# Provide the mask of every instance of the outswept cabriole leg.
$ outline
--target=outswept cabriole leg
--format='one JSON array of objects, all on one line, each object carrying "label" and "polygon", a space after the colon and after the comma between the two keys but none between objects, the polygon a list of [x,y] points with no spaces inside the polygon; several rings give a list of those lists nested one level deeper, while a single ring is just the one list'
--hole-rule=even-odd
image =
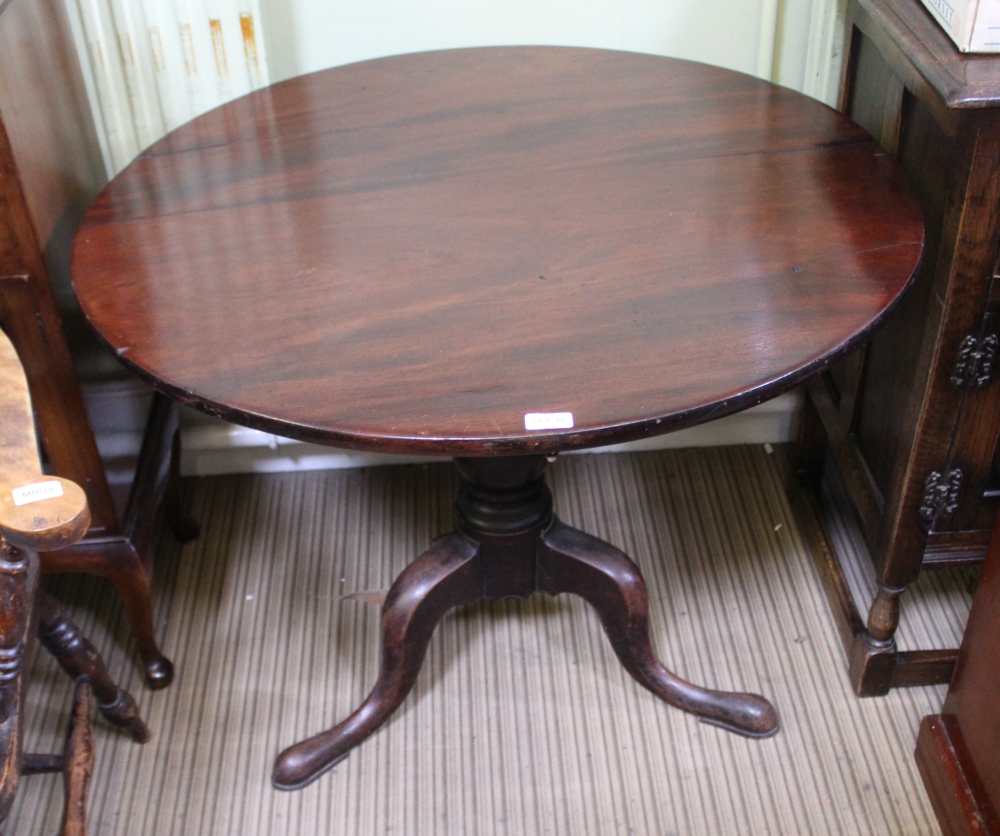
[{"label": "outswept cabriole leg", "polygon": [[100,655],[75,624],[47,594],[41,593],[39,600],[39,635],[42,643],[69,676],[74,680],[85,679],[90,683],[102,714],[110,723],[126,730],[135,741],[142,743],[150,740],[150,732],[139,714],[138,709],[131,695],[116,684],[110,676]]},{"label": "outswept cabriole leg", "polygon": [[776,710],[765,698],[754,694],[716,691],[697,686],[674,675],[657,659],[649,635],[647,594],[644,580],[637,566],[621,551],[599,539],[556,521],[543,535],[537,561],[538,588],[550,594],[571,593],[581,596],[595,608],[619,660],[639,683],[671,705],[696,715],[704,721],[746,736],[765,737],[777,732],[779,725]]},{"label": "outswept cabriole leg", "polygon": [[272,784],[279,790],[293,790],[309,784],[345,757],[349,751],[376,731],[400,705],[411,689],[419,672],[431,635],[443,615],[453,607],[476,600],[481,596],[482,582],[476,542],[456,533],[440,538],[419,558],[405,569],[390,589],[382,609],[382,656],[379,676],[372,690],[360,707],[338,725],[284,750],[275,761]]},{"label": "outswept cabriole leg", "polygon": [[173,663],[162,653],[157,643],[153,618],[152,583],[149,573],[140,556],[127,542],[116,550],[107,575],[119,594],[138,649],[145,673],[146,685],[154,691],[167,687],[172,682],[174,675]]}]

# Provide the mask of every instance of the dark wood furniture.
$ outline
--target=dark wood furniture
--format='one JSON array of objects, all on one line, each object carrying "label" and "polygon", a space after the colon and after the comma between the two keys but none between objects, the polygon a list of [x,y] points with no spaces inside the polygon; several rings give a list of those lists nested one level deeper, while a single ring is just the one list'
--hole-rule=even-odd
[{"label": "dark wood furniture", "polygon": [[[42,474],[26,380],[14,346],[0,333],[0,826],[7,818],[22,774],[57,771],[64,773],[65,799],[62,833],[68,836],[85,834],[85,801],[94,758],[89,721],[95,704],[109,721],[125,730],[139,743],[150,738],[132,697],[112,681],[99,654],[53,601],[38,590],[39,572],[38,553],[67,548],[85,535],[92,521],[85,492],[72,481]],[[77,684],[65,750],[59,755],[26,754],[22,748],[25,710],[29,708],[26,673],[35,634]]]},{"label": "dark wood furniture", "polygon": [[[42,557],[44,572],[88,572],[109,578],[121,596],[144,666],[149,687],[163,687],[171,681],[173,668],[156,644],[151,601],[153,535],[159,503],[168,494],[177,429],[176,408],[166,398],[155,399],[132,489],[124,515],[117,511],[90,425],[63,327],[63,311],[75,315],[67,285],[67,264],[72,231],[85,205],[106,181],[99,146],[67,24],[65,5],[57,0],[0,0],[0,52],[4,57],[0,83],[0,325],[15,343],[26,368],[49,469],[85,487],[92,515],[92,527],[81,543]],[[172,494],[174,527],[181,537],[192,537],[196,530],[181,517],[175,487]]]},{"label": "dark wood furniture", "polygon": [[381,725],[410,690],[436,623],[448,608],[482,598],[573,592],[595,605],[620,661],[639,682],[669,703],[733,731],[760,737],[778,730],[775,709],[757,695],[709,691],[677,678],[655,658],[648,631],[646,590],[638,568],[620,550],[558,522],[544,478],[546,456],[666,432],[753,405],[802,381],[864,338],[907,288],[922,253],[923,223],[894,163],[849,119],[801,95],[722,69],[645,55],[565,48],[491,48],[419,54],[352,65],[276,84],[199,118],[153,146],[107,187],[88,211],[76,239],[72,268],[75,290],[91,324],[122,360],[167,393],[213,414],[305,440],[385,451],[455,456],[461,480],[456,527],[399,576],[383,605],[383,667],[369,699],[342,724],[283,752],[275,766],[274,785],[293,789],[316,778]]},{"label": "dark wood furniture", "polygon": [[941,714],[923,718],[917,743],[916,759],[945,836],[994,836],[1000,832],[1000,671],[996,660],[1000,655],[1000,520],[998,516],[990,549],[973,605],[946,701]]},{"label": "dark wood furniture", "polygon": [[1000,490],[1000,473],[995,465],[1000,414],[1000,389],[993,382],[993,358],[998,342],[997,244],[1000,233],[1000,57],[961,55],[917,0],[852,0],[849,6],[850,41],[840,108],[874,135],[886,151],[897,158],[926,210],[928,251],[914,289],[887,324],[865,347],[808,386],[809,404],[802,431],[804,471],[817,478],[822,467],[851,501],[877,568],[879,587],[867,613],[859,612],[851,598],[837,552],[829,543],[817,543],[817,556],[848,654],[852,686],[859,695],[879,695],[896,686],[948,682],[957,651],[945,649],[898,652],[895,640],[901,595],[922,570],[980,562],[985,552]]}]

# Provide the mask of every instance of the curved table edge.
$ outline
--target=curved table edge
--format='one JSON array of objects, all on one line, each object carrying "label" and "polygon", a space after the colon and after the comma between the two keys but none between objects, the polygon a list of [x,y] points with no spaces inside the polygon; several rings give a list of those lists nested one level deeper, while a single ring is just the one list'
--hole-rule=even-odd
[{"label": "curved table edge", "polygon": [[829,366],[869,337],[896,308],[912,287],[921,268],[926,251],[926,235],[922,234],[914,266],[907,280],[892,300],[865,325],[825,354],[774,379],[751,387],[726,398],[664,415],[602,426],[554,432],[541,432],[507,436],[420,436],[377,434],[335,430],[297,423],[223,403],[170,383],[117,351],[84,313],[89,326],[103,344],[118,357],[119,361],[158,391],[178,402],[231,423],[308,443],[337,448],[354,449],[378,453],[478,457],[527,455],[554,455],[558,453],[612,445],[666,434],[721,418],[757,405],[788,391]]}]

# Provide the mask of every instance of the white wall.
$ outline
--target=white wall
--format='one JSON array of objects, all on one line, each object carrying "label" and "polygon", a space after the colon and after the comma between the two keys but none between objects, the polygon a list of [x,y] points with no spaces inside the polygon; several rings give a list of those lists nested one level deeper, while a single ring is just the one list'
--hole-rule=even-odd
[{"label": "white wall", "polygon": [[842,21],[844,0],[501,0],[360,0],[332,3],[327,0],[259,0],[271,77],[276,80],[342,63],[411,51],[468,46],[507,44],[546,44],[599,47],[648,52],[707,62],[765,77],[828,100],[832,91],[822,87],[839,66],[839,39],[830,37],[838,14]]},{"label": "white wall", "polygon": [[773,29],[776,4],[766,0],[502,0],[364,0],[352,2],[321,0],[263,0],[261,6],[272,77],[279,79],[337,64],[397,53],[453,47],[504,44],[548,44],[601,47],[658,53],[696,59],[750,72],[758,67],[760,31]]}]

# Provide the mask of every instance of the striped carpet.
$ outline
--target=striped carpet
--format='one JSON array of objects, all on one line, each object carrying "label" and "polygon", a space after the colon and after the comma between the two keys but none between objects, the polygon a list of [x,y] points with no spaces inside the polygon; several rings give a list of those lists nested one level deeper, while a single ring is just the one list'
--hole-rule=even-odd
[{"label": "striped carpet", "polygon": [[[780,735],[762,742],[738,738],[667,707],[628,678],[616,661],[594,616],[580,600],[566,597],[475,606],[452,613],[438,630],[414,694],[390,723],[327,776],[299,793],[275,793],[268,782],[272,758],[283,746],[333,723],[364,698],[377,669],[377,608],[352,593],[384,590],[405,564],[450,523],[454,478],[450,464],[201,479],[191,483],[191,507],[203,525],[203,537],[181,550],[165,541],[158,562],[158,619],[166,650],[178,663],[178,681],[165,693],[144,692],[130,660],[119,606],[100,583],[65,577],[56,585],[117,674],[139,698],[156,738],[140,748],[98,723],[98,757],[91,797],[92,834],[518,834],[937,834],[912,756],[918,718],[939,708],[944,688],[906,689],[881,699],[858,700],[849,692],[841,649],[818,580],[783,494],[781,450],[735,447],[654,453],[565,457],[549,473],[561,517],[626,549],[642,567],[650,587],[655,644],[673,670],[704,685],[760,691],[776,702],[784,723]],[[35,664],[29,747],[47,751],[61,738],[69,689],[47,657]],[[52,833],[56,829],[62,789],[57,776],[27,778],[13,814],[11,834]],[[956,600],[924,617],[918,601],[907,610],[908,625],[952,643],[960,631],[968,594],[960,589],[930,597]]]}]

